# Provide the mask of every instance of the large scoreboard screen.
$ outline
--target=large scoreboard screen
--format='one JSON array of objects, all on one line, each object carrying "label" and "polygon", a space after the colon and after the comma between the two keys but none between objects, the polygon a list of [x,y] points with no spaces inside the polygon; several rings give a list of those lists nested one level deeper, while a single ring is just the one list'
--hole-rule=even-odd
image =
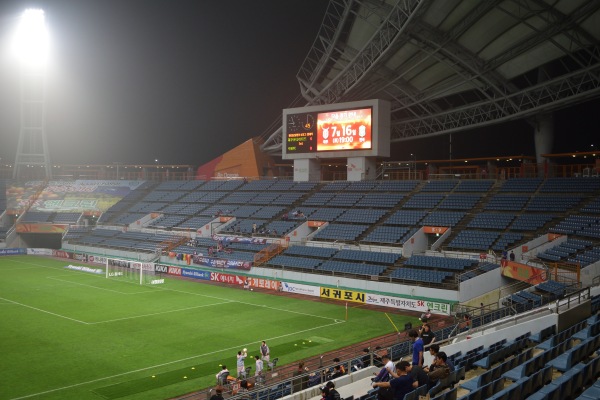
[{"label": "large scoreboard screen", "polygon": [[[347,152],[354,153],[358,151],[368,152],[364,155],[379,155],[379,149],[375,149],[374,121],[377,116],[377,105],[367,104],[374,101],[358,102],[359,107],[346,107],[352,103],[324,106],[319,106],[284,110],[283,158],[315,158],[317,154],[332,152],[330,157],[338,157],[343,156],[338,152]],[[389,124],[387,137],[389,142]]]},{"label": "large scoreboard screen", "polygon": [[286,123],[287,131],[286,149],[288,154],[346,150],[367,149],[372,149],[372,108],[343,110],[321,113],[314,112],[288,115]]}]

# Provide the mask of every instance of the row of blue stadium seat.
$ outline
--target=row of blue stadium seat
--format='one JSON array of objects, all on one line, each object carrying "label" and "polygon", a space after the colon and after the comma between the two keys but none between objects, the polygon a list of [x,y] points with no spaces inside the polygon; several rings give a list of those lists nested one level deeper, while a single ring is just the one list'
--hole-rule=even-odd
[{"label": "row of blue stadium seat", "polygon": [[330,224],[318,232],[317,232],[313,238],[316,239],[339,240],[343,240],[354,241],[370,226],[366,225],[354,225],[334,224]]},{"label": "row of blue stadium seat", "polygon": [[458,271],[462,271],[475,265],[477,261],[466,259],[427,256],[421,255],[412,255],[403,263],[408,266],[445,269]]},{"label": "row of blue stadium seat", "polygon": [[416,281],[420,282],[433,283],[441,284],[446,279],[453,276],[453,272],[441,271],[435,271],[410,268],[402,267],[404,268],[397,268],[391,272],[390,277],[405,280]]},{"label": "row of blue stadium seat", "polygon": [[383,243],[391,244],[400,243],[404,238],[405,240],[410,229],[407,227],[381,226],[378,226],[362,240],[366,242]]}]

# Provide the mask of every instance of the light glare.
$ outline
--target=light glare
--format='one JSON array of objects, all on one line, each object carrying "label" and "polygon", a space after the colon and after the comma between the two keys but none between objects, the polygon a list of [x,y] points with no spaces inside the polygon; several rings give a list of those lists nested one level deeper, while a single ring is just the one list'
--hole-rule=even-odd
[{"label": "light glare", "polygon": [[15,41],[15,52],[20,60],[27,66],[36,67],[45,65],[48,56],[49,40],[48,32],[46,28],[44,11],[40,9],[27,9],[21,16],[17,30]]}]

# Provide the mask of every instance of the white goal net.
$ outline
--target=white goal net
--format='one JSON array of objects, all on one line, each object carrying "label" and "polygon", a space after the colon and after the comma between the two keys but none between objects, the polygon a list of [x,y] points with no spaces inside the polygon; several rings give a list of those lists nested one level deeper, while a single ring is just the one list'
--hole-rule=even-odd
[{"label": "white goal net", "polygon": [[163,274],[156,272],[154,263],[148,262],[143,262],[119,259],[111,258],[107,258],[106,263],[106,278],[132,282],[142,285],[155,284],[164,284],[165,280]]}]

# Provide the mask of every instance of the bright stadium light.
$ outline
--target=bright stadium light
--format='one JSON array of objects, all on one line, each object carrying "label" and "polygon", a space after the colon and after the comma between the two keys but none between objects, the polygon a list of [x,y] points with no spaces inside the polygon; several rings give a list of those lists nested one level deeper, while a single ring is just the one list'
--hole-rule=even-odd
[{"label": "bright stadium light", "polygon": [[14,43],[14,51],[19,60],[26,66],[35,67],[41,67],[45,66],[48,57],[49,43],[49,35],[46,27],[44,10],[38,9],[28,9],[23,12],[19,22]]},{"label": "bright stadium light", "polygon": [[52,171],[50,160],[45,127],[46,109],[46,73],[49,54],[49,37],[46,25],[44,11],[40,9],[28,9],[23,12],[18,22],[13,43],[13,52],[18,60],[20,72],[20,102],[21,110],[19,114],[20,122],[20,131],[18,145],[13,172],[13,179],[20,179],[31,173],[27,168],[31,165],[45,168],[45,179],[51,179]]}]

